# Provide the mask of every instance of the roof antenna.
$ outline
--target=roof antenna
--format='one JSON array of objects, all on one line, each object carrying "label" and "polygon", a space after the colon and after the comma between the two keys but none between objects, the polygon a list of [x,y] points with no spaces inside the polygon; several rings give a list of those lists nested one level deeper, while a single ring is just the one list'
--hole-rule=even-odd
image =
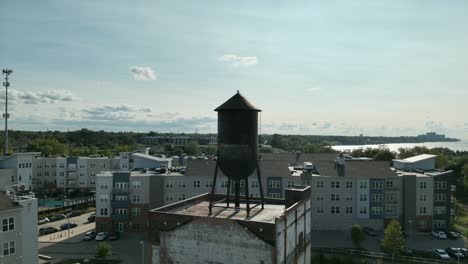
[{"label": "roof antenna", "polygon": [[239,94],[239,90],[237,90],[237,94]]}]

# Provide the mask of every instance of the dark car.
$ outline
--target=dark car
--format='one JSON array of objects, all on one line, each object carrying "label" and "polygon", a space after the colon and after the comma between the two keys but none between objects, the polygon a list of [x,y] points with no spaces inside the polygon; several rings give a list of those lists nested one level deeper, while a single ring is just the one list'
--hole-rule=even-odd
[{"label": "dark car", "polygon": [[459,238],[459,234],[453,231],[449,231],[451,232],[447,232],[447,237],[450,239],[455,240]]},{"label": "dark car", "polygon": [[52,222],[62,220],[66,218],[67,217],[63,214],[58,214],[56,215],[55,215],[49,218],[50,221]]},{"label": "dark car", "polygon": [[454,258],[456,260],[462,260],[464,259],[464,255],[459,248],[455,248],[451,247],[452,248],[447,248],[446,251],[449,255],[450,256]]},{"label": "dark car", "polygon": [[57,228],[51,227],[43,227],[45,228],[40,228],[39,230],[39,234],[44,235],[45,235],[57,232],[58,230]]},{"label": "dark car", "polygon": [[364,233],[370,236],[376,236],[377,234],[375,230],[369,227],[364,227],[363,230]]},{"label": "dark car", "polygon": [[69,213],[67,215],[68,218],[73,217],[79,216],[83,213],[79,210],[75,210],[73,211],[72,211]]},{"label": "dark car", "polygon": [[120,233],[118,232],[112,232],[114,233],[110,233],[108,237],[109,240],[116,240],[120,238]]},{"label": "dark car", "polygon": [[468,249],[466,248],[460,248],[461,253],[465,256],[464,257],[468,258]]},{"label": "dark car", "polygon": [[78,224],[72,223],[65,223],[61,225],[60,228],[62,230],[70,229],[78,226],[76,225]]},{"label": "dark car", "polygon": [[89,216],[88,219],[89,222],[94,222],[96,217],[96,216],[97,215],[93,214]]}]

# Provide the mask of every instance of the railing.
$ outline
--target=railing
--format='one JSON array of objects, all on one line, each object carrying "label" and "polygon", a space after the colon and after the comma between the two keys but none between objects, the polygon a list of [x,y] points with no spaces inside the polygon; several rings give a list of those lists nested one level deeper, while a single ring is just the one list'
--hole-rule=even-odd
[{"label": "railing", "polygon": [[117,195],[121,194],[124,195],[129,194],[129,188],[114,188],[112,191],[113,194],[117,194]]}]

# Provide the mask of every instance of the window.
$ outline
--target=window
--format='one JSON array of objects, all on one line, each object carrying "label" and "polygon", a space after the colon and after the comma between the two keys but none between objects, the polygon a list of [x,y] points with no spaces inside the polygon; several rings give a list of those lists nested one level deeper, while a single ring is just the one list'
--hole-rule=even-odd
[{"label": "window", "polygon": [[116,195],[115,198],[116,201],[127,201],[128,199],[126,195]]},{"label": "window", "polygon": [[225,180],[221,181],[221,188],[227,188],[228,184],[228,180]]},{"label": "window", "polygon": [[346,207],[346,214],[352,214],[353,209],[352,211],[353,208],[351,207]]},{"label": "window", "polygon": [[132,198],[132,202],[140,202],[140,195],[133,195]]},{"label": "window", "polygon": [[331,188],[340,188],[340,182],[338,181],[331,181]]},{"label": "window", "polygon": [[388,201],[394,201],[395,199],[395,194],[393,193],[385,193],[385,200]]},{"label": "window", "polygon": [[376,207],[371,207],[371,214],[376,215],[382,215],[383,213],[383,208],[380,206],[374,206]]},{"label": "window", "polygon": [[419,213],[422,215],[424,215],[428,212],[427,211],[426,207],[420,207],[419,209]]},{"label": "window", "polygon": [[434,214],[446,214],[446,207],[442,206],[438,206],[434,207]]},{"label": "window", "polygon": [[15,219],[12,217],[8,218],[6,218],[2,219],[2,231],[4,232],[13,231],[15,228]]},{"label": "window", "polygon": [[132,181],[132,186],[134,189],[138,189],[141,188],[141,181]]},{"label": "window", "polygon": [[361,194],[360,197],[360,201],[367,201],[367,195],[363,194]]},{"label": "window", "polygon": [[334,214],[340,214],[340,207],[331,207],[331,213]]},{"label": "window", "polygon": [[367,189],[368,187],[367,182],[363,181],[361,181],[360,184],[360,189]]},{"label": "window", "polygon": [[116,208],[118,209],[114,209],[114,214],[121,215],[126,215],[128,213],[128,209],[124,208]]},{"label": "window", "polygon": [[434,228],[445,228],[446,226],[446,221],[444,220],[434,220],[433,222]]},{"label": "window", "polygon": [[426,189],[427,187],[427,183],[425,182],[420,182],[420,189]]},{"label": "window", "polygon": [[282,194],[278,193],[272,192],[274,193],[269,193],[269,197],[271,198],[275,198],[276,199],[281,198],[281,195]]},{"label": "window", "polygon": [[346,184],[346,188],[352,188],[352,182],[351,181],[347,181]]},{"label": "window", "polygon": [[352,195],[351,194],[347,194],[346,197],[346,201],[352,201]]},{"label": "window", "polygon": [[186,199],[185,192],[184,194],[180,194],[179,197],[179,201],[185,200]]},{"label": "window", "polygon": [[272,188],[281,188],[281,181],[279,180],[270,180],[269,183],[269,187]]},{"label": "window", "polygon": [[434,194],[434,201],[438,202],[441,201],[446,201],[446,194]]},{"label": "window", "polygon": [[[257,180],[253,180],[251,183],[252,188],[258,188],[259,186],[258,181]],[[227,185],[227,180],[226,182],[226,187]]]},{"label": "window", "polygon": [[373,181],[371,184],[371,188],[376,189],[382,189],[383,187],[383,182],[381,181]]},{"label": "window", "polygon": [[290,188],[294,186],[294,181],[288,181],[288,186],[287,184],[288,188]]},{"label": "window", "polygon": [[60,168],[64,168],[65,167],[64,163],[60,163]]},{"label": "window", "polygon": [[317,181],[316,184],[316,188],[323,188],[324,184],[323,186],[323,181]]},{"label": "window", "polygon": [[15,254],[16,250],[15,252],[15,241],[9,241],[11,242],[7,242],[3,244],[3,255],[6,256],[10,255]]},{"label": "window", "polygon": [[169,193],[166,197],[166,201],[172,201],[173,199],[172,195],[170,194]]},{"label": "window", "polygon": [[100,211],[101,215],[105,215],[103,216],[108,215],[108,209],[106,208],[101,208],[101,209]]},{"label": "window", "polygon": [[437,189],[446,189],[447,185],[446,181],[435,181],[434,184],[434,188]]},{"label": "window", "polygon": [[317,214],[323,214],[324,210],[323,211],[323,207],[317,207],[316,210]]},{"label": "window", "polygon": [[63,176],[61,177],[65,176],[65,172],[60,172],[60,176]]},{"label": "window", "polygon": [[394,212],[394,211],[393,207],[386,207],[385,209],[385,213],[388,215],[392,215]]},{"label": "window", "polygon": [[194,181],[193,182],[193,188],[200,188],[201,184],[201,181],[200,180],[196,180]]},{"label": "window", "polygon": [[331,201],[339,201],[340,199],[340,194],[331,194]]},{"label": "window", "polygon": [[420,201],[426,201],[427,199],[426,194],[421,194],[420,197]]},{"label": "window", "polygon": [[383,194],[372,194],[372,198],[371,196],[372,202],[381,202],[383,199]]},{"label": "window", "polygon": [[132,216],[140,216],[141,214],[141,209],[138,207],[133,207],[131,210]]},{"label": "window", "polygon": [[[213,181],[212,180],[208,180],[208,182],[207,180],[205,185],[208,189],[208,187],[212,187],[213,185]],[[242,179],[241,183],[241,187],[245,187],[243,185],[244,181]]]},{"label": "window", "polygon": [[173,188],[173,182],[171,181],[167,181],[166,184],[166,188],[170,189]]},{"label": "window", "polygon": [[241,189],[245,188],[245,180],[240,180],[239,183]]},{"label": "window", "polygon": [[91,169],[92,168],[95,168],[97,166],[95,165],[97,164],[94,163],[90,164]]},{"label": "window", "polygon": [[360,214],[367,214],[367,207],[361,207],[360,210]]},{"label": "window", "polygon": [[317,193],[316,196],[316,200],[319,201],[323,201],[324,197],[323,199],[323,194],[321,193]]},{"label": "window", "polygon": [[387,180],[386,183],[386,187],[388,188],[392,188],[393,186],[393,181],[389,180]]}]

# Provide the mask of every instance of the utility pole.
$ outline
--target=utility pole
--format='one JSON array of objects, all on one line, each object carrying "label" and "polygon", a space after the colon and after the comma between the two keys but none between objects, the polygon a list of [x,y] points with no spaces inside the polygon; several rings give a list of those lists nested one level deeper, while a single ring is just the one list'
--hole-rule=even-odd
[{"label": "utility pole", "polygon": [[8,153],[8,120],[9,116],[8,109],[8,88],[10,85],[10,83],[8,81],[8,77],[13,71],[10,69],[3,69],[1,73],[5,75],[5,82],[3,82],[3,85],[6,89],[5,94],[5,114],[4,112],[3,117],[5,120],[5,136],[4,151],[4,155],[7,155]]}]

